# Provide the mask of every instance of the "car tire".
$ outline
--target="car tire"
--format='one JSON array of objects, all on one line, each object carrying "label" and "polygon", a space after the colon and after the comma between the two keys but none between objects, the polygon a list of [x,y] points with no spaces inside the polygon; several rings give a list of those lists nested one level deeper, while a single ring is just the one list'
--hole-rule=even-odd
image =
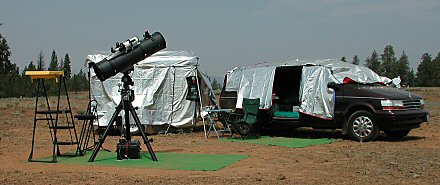
[{"label": "car tire", "polygon": [[394,139],[400,139],[408,135],[411,130],[409,129],[404,129],[406,130],[389,131],[384,131],[384,132],[389,138]]},{"label": "car tire", "polygon": [[354,112],[350,117],[348,120],[347,125],[347,132],[351,139],[353,140],[362,142],[363,141],[371,141],[375,139],[378,135],[379,133],[379,128],[377,124],[376,120],[373,114],[369,112],[364,110],[359,110],[361,111]]}]

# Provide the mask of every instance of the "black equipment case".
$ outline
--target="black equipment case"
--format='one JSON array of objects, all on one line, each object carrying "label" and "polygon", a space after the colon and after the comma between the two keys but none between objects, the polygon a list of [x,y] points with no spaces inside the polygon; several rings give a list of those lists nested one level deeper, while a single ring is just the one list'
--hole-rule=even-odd
[{"label": "black equipment case", "polygon": [[116,149],[117,155],[117,160],[128,159],[140,159],[140,151],[141,149],[139,140],[126,141],[125,139],[121,139],[117,145],[117,151]]}]

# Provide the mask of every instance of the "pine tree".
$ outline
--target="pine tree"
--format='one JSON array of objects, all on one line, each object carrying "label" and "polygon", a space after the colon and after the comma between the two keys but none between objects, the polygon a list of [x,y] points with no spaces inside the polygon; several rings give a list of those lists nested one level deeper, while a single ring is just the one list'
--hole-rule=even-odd
[{"label": "pine tree", "polygon": [[88,81],[87,78],[86,73],[83,72],[81,68],[80,71],[76,74],[74,74],[71,80],[71,85],[70,89],[76,92],[87,90],[87,85]]},{"label": "pine tree", "polygon": [[414,70],[412,69],[410,69],[410,72],[408,74],[407,79],[406,77],[407,85],[411,86],[415,86],[416,75]]},{"label": "pine tree", "polygon": [[372,53],[371,57],[369,57],[367,58],[365,66],[369,68],[380,75],[382,71],[380,69],[381,63],[379,59],[379,56],[375,50]]},{"label": "pine tree", "polygon": [[9,60],[10,53],[9,51],[9,47],[5,38],[0,34],[0,74],[4,74],[5,70],[5,64],[7,60]]},{"label": "pine tree", "polygon": [[38,70],[37,69],[37,67],[33,64],[33,60],[32,62],[31,60],[27,67],[27,70],[32,71]]},{"label": "pine tree", "polygon": [[19,75],[19,69],[16,65],[15,63],[8,63],[5,67],[5,73],[8,74],[15,75]]},{"label": "pine tree", "polygon": [[407,79],[409,75],[410,71],[408,56],[406,55],[405,51],[403,51],[401,56],[398,61],[396,67],[396,72],[398,76],[402,79],[402,83],[408,83]]},{"label": "pine tree", "polygon": [[434,83],[434,86],[440,86],[440,72],[439,74],[440,66],[440,51],[432,62],[434,73],[433,79]]},{"label": "pine tree", "polygon": [[58,64],[58,70],[59,70],[62,71],[60,70],[64,71],[64,66],[63,68],[64,64],[63,58],[62,57]]},{"label": "pine tree", "polygon": [[354,55],[353,59],[352,64],[357,65],[359,65],[360,62],[358,56],[356,55]]},{"label": "pine tree", "polygon": [[22,92],[18,90],[19,87],[23,87],[19,80],[22,78],[19,75],[19,70],[15,63],[11,63],[11,62],[9,58],[11,54],[11,52],[8,44],[5,38],[0,34],[0,98],[11,97],[19,97]]},{"label": "pine tree", "polygon": [[22,76],[25,76],[25,72],[28,71],[33,71],[37,70],[37,68],[33,63],[33,61],[29,61],[31,62],[26,66],[24,68],[22,72]]},{"label": "pine tree", "polygon": [[71,77],[71,65],[70,58],[68,53],[66,53],[64,57],[63,68],[64,74],[66,79],[70,79]]},{"label": "pine tree", "polygon": [[25,76],[25,74],[27,70],[27,66],[25,66],[21,74],[21,76]]},{"label": "pine tree", "polygon": [[381,56],[382,61],[383,61],[381,65],[381,70],[382,75],[389,78],[393,78],[398,76],[397,71],[396,73],[397,59],[395,56],[395,53],[393,48],[391,45],[387,45],[384,50],[384,52]]},{"label": "pine tree", "polygon": [[37,70],[41,71],[44,70],[45,70],[45,63],[43,51],[40,51],[39,56],[38,54],[37,65]]},{"label": "pine tree", "polygon": [[14,64],[12,64],[9,58],[11,54],[11,52],[8,44],[5,38],[0,34],[0,74],[17,74],[17,66]]},{"label": "pine tree", "polygon": [[53,50],[51,55],[51,59],[48,70],[51,71],[57,71],[58,69],[58,61],[57,57],[56,52],[57,51]]},{"label": "pine tree", "polygon": [[221,89],[221,86],[215,78],[214,78],[211,85],[213,90],[216,90]]},{"label": "pine tree", "polygon": [[436,72],[434,67],[433,64],[431,57],[428,53],[424,53],[422,56],[420,64],[418,66],[416,76],[417,76],[416,80],[416,84],[417,86],[421,86],[430,87],[434,85],[434,84],[431,78],[436,75],[435,74]]}]

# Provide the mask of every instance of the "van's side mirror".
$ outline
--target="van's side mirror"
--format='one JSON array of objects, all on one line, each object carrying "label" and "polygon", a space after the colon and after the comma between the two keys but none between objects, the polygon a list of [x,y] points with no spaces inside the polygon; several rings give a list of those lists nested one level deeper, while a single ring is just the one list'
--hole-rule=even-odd
[{"label": "van's side mirror", "polygon": [[329,82],[327,85],[327,87],[332,89],[337,90],[339,89],[339,85],[337,83],[333,82]]}]

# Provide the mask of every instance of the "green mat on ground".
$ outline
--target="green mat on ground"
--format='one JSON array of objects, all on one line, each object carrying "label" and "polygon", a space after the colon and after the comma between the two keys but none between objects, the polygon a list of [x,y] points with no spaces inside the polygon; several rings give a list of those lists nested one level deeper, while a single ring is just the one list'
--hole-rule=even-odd
[{"label": "green mat on ground", "polygon": [[[92,152],[89,152],[84,156],[73,157],[63,156],[58,157],[58,163],[63,164],[74,164],[85,165],[106,166],[123,167],[144,168],[155,168],[162,169],[185,170],[208,171],[214,171],[235,163],[248,157],[246,155],[228,154],[187,154],[173,153],[157,152],[156,155],[159,161],[152,161],[148,152],[142,152],[141,155],[142,155],[141,159],[125,160],[116,160],[116,152],[100,151],[96,157],[94,162],[88,162],[89,159]],[[51,157],[48,157],[41,160],[46,160],[51,159]]]},{"label": "green mat on ground", "polygon": [[253,137],[245,139],[237,138],[223,138],[219,139],[222,141],[237,142],[242,142],[256,144],[280,146],[292,148],[300,148],[304,147],[309,146],[324,144],[328,144],[334,142],[334,140],[325,138],[314,139],[296,138],[276,137],[264,136],[263,136],[258,138]]}]

